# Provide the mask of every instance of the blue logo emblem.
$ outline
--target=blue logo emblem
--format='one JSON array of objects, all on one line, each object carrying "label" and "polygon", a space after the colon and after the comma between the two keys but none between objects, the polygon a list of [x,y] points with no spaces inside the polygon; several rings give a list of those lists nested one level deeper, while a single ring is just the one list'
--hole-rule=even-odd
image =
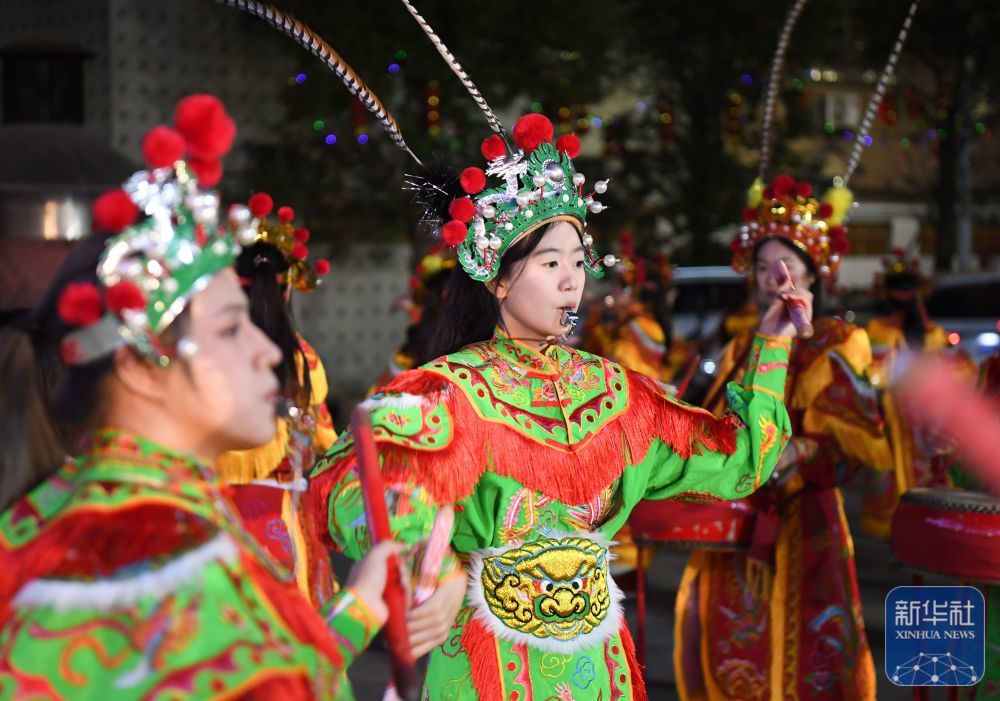
[{"label": "blue logo emblem", "polygon": [[885,600],[885,673],[894,684],[902,686],[968,686],[976,684],[982,679],[985,666],[985,601],[981,592],[972,586],[901,586],[893,589]]}]

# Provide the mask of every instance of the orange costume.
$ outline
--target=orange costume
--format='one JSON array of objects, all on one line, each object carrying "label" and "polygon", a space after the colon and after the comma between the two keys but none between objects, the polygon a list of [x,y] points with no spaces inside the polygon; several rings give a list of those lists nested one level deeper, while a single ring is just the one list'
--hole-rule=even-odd
[{"label": "orange costume", "polygon": [[324,402],[328,391],[326,375],[321,360],[311,346],[299,337],[311,383],[312,396],[308,408],[296,416],[278,419],[278,433],[268,444],[252,450],[226,453],[218,461],[217,468],[231,498],[238,508],[249,531],[290,572],[294,572],[299,589],[319,608],[338,591],[327,551],[310,527],[313,520],[308,499],[304,498],[307,484],[304,476],[334,442],[336,434]]},{"label": "orange costume", "polygon": [[[686,567],[678,593],[674,651],[679,695],[683,701],[830,699],[874,699],[876,679],[872,656],[866,640],[850,535],[838,486],[865,465],[888,469],[892,459],[879,414],[876,394],[864,375],[873,358],[865,331],[836,318],[814,319],[814,336],[793,342],[783,399],[790,413],[794,435],[783,459],[785,469],[747,500],[753,508],[753,539],[749,552],[695,552]],[[831,231],[832,209],[812,199],[808,188],[780,175],[746,218],[761,224],[745,226],[735,246],[734,268],[743,273],[751,268],[756,244],[776,237],[803,251],[823,277],[833,277],[838,259],[828,236],[821,248],[813,227]],[[717,414],[724,409],[726,385],[748,358],[753,328],[739,332],[724,349],[704,406]]]}]

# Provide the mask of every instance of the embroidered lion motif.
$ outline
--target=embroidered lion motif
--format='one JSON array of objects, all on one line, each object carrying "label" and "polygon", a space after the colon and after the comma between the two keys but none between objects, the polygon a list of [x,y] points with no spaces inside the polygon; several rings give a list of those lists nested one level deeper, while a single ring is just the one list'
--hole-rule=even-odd
[{"label": "embroidered lion motif", "polygon": [[591,633],[605,620],[612,603],[612,593],[609,586],[607,549],[583,537],[537,540],[499,555],[484,558],[481,576],[481,583],[485,602],[492,614],[509,628],[537,639],[564,642],[575,640]]}]

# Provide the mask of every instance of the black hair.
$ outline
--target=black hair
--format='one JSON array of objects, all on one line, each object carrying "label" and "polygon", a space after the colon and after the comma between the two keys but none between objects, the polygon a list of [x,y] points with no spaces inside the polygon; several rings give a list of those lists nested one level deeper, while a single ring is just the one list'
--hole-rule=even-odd
[{"label": "black hair", "polygon": [[814,279],[809,289],[812,295],[813,317],[817,318],[825,314],[825,300],[823,282],[816,266],[809,255],[787,238],[779,236],[772,236],[761,239],[753,246],[752,259],[756,266],[759,250],[764,244],[770,241],[776,241],[794,253],[805,266]]},{"label": "black hair", "polygon": [[921,311],[922,300],[919,295],[920,282],[916,276],[909,272],[886,275],[884,281],[887,292],[901,292],[910,294],[903,298],[897,298],[887,293],[884,301],[890,312],[902,315],[902,330],[908,347],[912,349],[923,349],[927,329],[924,315]]},{"label": "black hair", "polygon": [[440,269],[423,281],[424,291],[423,298],[420,303],[422,309],[419,321],[407,328],[405,341],[401,350],[408,356],[414,359],[417,366],[422,365],[438,357],[431,348],[435,345],[433,341],[444,306],[444,301],[450,278],[454,275],[465,275],[454,267]]},{"label": "black hair", "polygon": [[0,383],[5,387],[0,405],[0,510],[4,509],[58,469],[66,454],[72,452],[80,434],[100,412],[104,380],[113,365],[112,355],[78,366],[65,366],[58,357],[59,343],[71,328],[58,316],[58,298],[67,285],[74,282],[97,283],[96,268],[105,243],[105,237],[93,236],[83,241],[72,251],[56,274],[41,304],[34,310],[8,315],[0,332]]},{"label": "black hair", "polygon": [[[434,325],[427,348],[427,353],[430,359],[453,353],[470,344],[490,339],[501,318],[499,301],[486,284],[473,279],[462,271],[457,269],[449,278],[444,291],[440,314]],[[502,256],[496,281],[502,281],[509,277],[515,264],[529,256],[538,246],[551,223],[529,234],[513,245]]]},{"label": "black hair", "polygon": [[289,267],[282,253],[273,245],[259,242],[242,250],[236,261],[236,270],[249,300],[251,320],[282,350],[282,360],[274,369],[284,395],[303,408],[311,404],[311,383],[305,356],[297,335],[291,311],[285,297],[287,282],[280,282],[278,277],[287,275]]}]

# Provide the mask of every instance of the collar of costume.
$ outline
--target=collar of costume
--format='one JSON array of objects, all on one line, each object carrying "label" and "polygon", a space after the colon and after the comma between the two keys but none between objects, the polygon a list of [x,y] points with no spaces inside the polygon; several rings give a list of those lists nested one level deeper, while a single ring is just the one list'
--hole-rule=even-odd
[{"label": "collar of costume", "polygon": [[[706,449],[731,453],[736,442],[732,424],[715,420],[707,411],[680,404],[651,379],[630,372],[604,358],[556,344],[539,353],[498,331],[492,339],[474,344],[399,376],[361,406],[368,410],[388,483],[418,471],[418,480],[440,504],[467,497],[486,468],[572,504],[584,504],[622,474],[628,465],[641,463],[655,440],[662,441],[684,458]],[[347,430],[316,467],[312,477],[328,472],[335,475],[353,466],[354,437]],[[328,503],[322,493],[317,502]]]}]

